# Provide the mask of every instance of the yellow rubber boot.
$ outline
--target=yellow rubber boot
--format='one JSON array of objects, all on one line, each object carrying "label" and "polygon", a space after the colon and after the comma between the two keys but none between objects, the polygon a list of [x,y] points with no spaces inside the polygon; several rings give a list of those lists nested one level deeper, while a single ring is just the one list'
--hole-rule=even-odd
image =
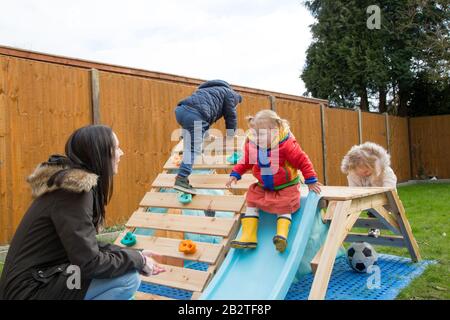
[{"label": "yellow rubber boot", "polygon": [[284,252],[287,246],[287,241],[289,230],[291,224],[291,220],[288,218],[281,217],[277,219],[277,233],[275,237],[273,238],[273,242],[276,248],[280,253]]},{"label": "yellow rubber boot", "polygon": [[230,246],[233,248],[243,249],[246,248],[256,248],[257,244],[257,234],[259,218],[255,216],[251,216],[247,217],[244,216],[241,220],[242,228],[241,238],[239,239],[232,240]]}]

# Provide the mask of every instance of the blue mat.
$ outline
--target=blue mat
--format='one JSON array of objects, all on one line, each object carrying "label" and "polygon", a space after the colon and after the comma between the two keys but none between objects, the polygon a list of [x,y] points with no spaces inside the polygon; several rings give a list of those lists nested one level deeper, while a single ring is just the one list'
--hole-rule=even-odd
[{"label": "blue mat", "polygon": [[[341,257],[336,260],[326,296],[326,300],[390,300],[395,299],[400,292],[411,283],[412,280],[422,274],[428,265],[436,262],[430,261],[422,261],[418,263],[412,263],[410,259],[393,255],[379,254],[377,265],[380,271],[380,287],[369,289],[367,283],[371,281],[374,277],[375,273],[355,273],[349,266],[345,256]],[[312,274],[304,275],[297,283],[293,283],[285,299],[286,300],[302,300],[307,299],[312,284],[313,278]]]},{"label": "blue mat", "polygon": [[[380,288],[368,289],[367,284],[370,277],[374,277],[374,274],[362,274],[352,271],[347,263],[346,257],[341,257],[336,260],[326,296],[326,300],[390,300],[395,299],[402,289],[408,286],[412,280],[422,274],[428,265],[436,263],[432,261],[422,261],[418,263],[411,263],[411,260],[407,258],[383,254],[379,254],[378,265],[380,269]],[[142,283],[139,289],[141,292],[159,295],[175,299],[187,300],[191,299],[192,292],[184,290],[169,288],[164,286]],[[304,300],[308,297],[313,278],[313,274],[308,274],[301,277],[298,282],[292,284],[286,296],[285,300]],[[209,265],[202,263],[190,263],[185,265],[188,268],[205,271]]]}]

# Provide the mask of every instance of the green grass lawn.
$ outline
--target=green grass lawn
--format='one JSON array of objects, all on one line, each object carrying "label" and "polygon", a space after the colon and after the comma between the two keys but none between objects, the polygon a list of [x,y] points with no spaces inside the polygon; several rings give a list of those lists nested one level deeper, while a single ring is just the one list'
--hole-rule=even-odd
[{"label": "green grass lawn", "polygon": [[[406,288],[401,292],[397,299],[450,299],[450,243],[449,239],[450,233],[450,184],[422,184],[399,187],[398,192],[404,206],[414,234],[419,246],[422,259],[437,261],[437,264],[429,266],[423,274],[417,278]],[[409,256],[406,249],[386,247],[378,247],[378,252],[387,253],[397,255]]]},{"label": "green grass lawn", "polygon": [[[399,195],[403,203],[414,234],[419,245],[421,254],[423,259],[438,261],[437,264],[429,266],[423,274],[417,278],[406,288],[401,292],[397,299],[450,299],[450,243],[449,238],[450,230],[450,184],[423,184],[401,187],[398,188]],[[386,247],[376,247],[378,252],[404,256],[409,256],[406,249]],[[2,270],[3,266],[0,262],[0,274]]]}]

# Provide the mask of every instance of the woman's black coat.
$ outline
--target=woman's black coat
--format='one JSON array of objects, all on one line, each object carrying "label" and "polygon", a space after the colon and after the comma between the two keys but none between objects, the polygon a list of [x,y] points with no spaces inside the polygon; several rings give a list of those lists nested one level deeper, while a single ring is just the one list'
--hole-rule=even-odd
[{"label": "woman's black coat", "polygon": [[[93,189],[97,184],[98,176],[79,169],[68,169],[60,186],[49,186],[47,182],[57,172],[68,167],[48,162],[38,166],[35,171],[28,179],[35,199],[23,218],[12,240],[0,280],[0,299],[83,299],[92,279],[97,278],[111,278],[123,275],[131,271],[141,271],[144,266],[143,258],[137,250],[125,249],[109,244],[99,243],[96,238],[96,229],[93,223]],[[78,268],[80,272],[81,286],[77,287],[76,275],[72,272]]]}]

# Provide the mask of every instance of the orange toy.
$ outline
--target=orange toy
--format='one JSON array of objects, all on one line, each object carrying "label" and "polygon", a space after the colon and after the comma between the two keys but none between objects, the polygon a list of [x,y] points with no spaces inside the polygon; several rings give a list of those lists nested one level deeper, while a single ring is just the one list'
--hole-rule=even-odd
[{"label": "orange toy", "polygon": [[184,240],[180,242],[179,247],[179,251],[184,253],[187,254],[194,254],[196,251],[196,244],[191,240]]}]

